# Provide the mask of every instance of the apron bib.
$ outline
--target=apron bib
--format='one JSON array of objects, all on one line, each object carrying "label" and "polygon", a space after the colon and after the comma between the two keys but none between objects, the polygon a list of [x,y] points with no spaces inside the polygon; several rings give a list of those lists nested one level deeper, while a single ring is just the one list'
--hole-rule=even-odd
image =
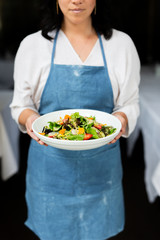
[{"label": "apron bib", "polygon": [[[36,141],[32,140],[29,150],[26,183],[26,198],[28,209],[28,218],[25,224],[42,240],[103,240],[117,234],[124,229],[124,212],[122,186],[122,171],[119,142],[92,150],[78,151],[72,151],[57,149],[49,146],[47,147],[39,145]],[[64,65],[54,64],[54,56],[56,52],[56,44],[58,36],[58,30],[57,32],[53,47],[51,66],[50,72],[44,89],[42,95],[39,111],[41,115],[58,110],[79,108],[100,110],[108,113],[112,113],[114,105],[113,100],[113,95],[101,38],[99,34],[99,40],[105,66]]]}]

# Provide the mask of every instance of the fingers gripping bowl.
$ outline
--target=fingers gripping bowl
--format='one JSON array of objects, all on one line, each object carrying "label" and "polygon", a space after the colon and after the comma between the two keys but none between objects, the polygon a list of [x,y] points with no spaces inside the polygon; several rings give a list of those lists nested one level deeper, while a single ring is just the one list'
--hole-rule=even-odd
[{"label": "fingers gripping bowl", "polygon": [[[49,113],[42,116],[37,119],[33,122],[32,127],[34,134],[45,143],[50,146],[62,149],[69,150],[87,150],[97,148],[103,146],[108,143],[112,141],[119,133],[121,129],[121,122],[114,116],[110,114],[101,111],[84,109],[69,109],[65,110],[62,110]],[[70,115],[74,113],[77,112],[82,116],[91,117],[89,116],[94,116],[97,122],[102,123],[100,124],[105,124],[108,126],[113,126],[116,130],[111,134],[105,137],[100,138],[96,139],[91,139],[87,141],[82,140],[78,141],[72,140],[65,140],[50,138],[46,136],[40,134],[45,126],[50,122],[55,122],[59,120],[60,118],[63,119],[66,115]]]}]

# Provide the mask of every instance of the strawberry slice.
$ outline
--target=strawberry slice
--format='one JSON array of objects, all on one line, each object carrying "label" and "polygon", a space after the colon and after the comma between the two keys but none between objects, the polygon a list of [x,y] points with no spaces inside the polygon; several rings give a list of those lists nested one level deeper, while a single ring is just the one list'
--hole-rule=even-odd
[{"label": "strawberry slice", "polygon": [[94,125],[95,128],[100,129],[103,127],[100,125]]},{"label": "strawberry slice", "polygon": [[86,133],[83,140],[89,140],[93,135],[88,133]]}]

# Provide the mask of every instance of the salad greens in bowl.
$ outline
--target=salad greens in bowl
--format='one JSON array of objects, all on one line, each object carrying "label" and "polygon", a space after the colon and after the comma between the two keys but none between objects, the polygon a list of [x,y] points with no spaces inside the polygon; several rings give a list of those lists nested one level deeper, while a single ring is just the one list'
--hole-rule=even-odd
[{"label": "salad greens in bowl", "polygon": [[58,148],[62,149],[71,150],[87,150],[97,148],[103,146],[111,141],[117,136],[121,129],[121,122],[114,116],[105,112],[95,110],[81,109],[68,109],[66,110],[56,111],[44,115],[35,120],[32,125],[32,128],[35,135],[48,145]]}]

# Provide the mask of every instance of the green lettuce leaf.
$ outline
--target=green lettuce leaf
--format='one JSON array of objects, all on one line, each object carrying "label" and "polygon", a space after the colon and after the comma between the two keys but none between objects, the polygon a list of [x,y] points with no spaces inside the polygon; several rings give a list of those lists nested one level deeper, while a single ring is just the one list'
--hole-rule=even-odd
[{"label": "green lettuce leaf", "polygon": [[87,127],[87,131],[86,129],[87,133],[89,133],[93,135],[92,138],[97,139],[100,137],[98,135],[95,128],[91,127],[89,127],[88,129]]}]

